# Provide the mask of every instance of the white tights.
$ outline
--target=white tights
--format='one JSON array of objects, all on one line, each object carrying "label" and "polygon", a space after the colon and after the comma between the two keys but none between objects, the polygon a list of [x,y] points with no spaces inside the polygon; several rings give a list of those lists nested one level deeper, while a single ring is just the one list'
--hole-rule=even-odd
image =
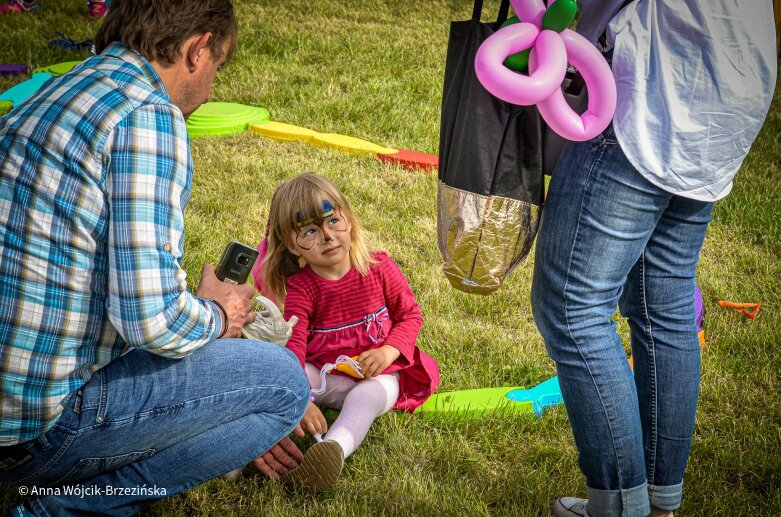
[{"label": "white tights", "polygon": [[[366,436],[371,425],[376,418],[390,410],[399,395],[398,373],[382,374],[369,380],[361,380],[341,375],[333,374],[326,375],[326,389],[324,393],[316,396],[314,401],[318,406],[341,410],[339,415],[322,438],[336,441],[340,444],[346,458],[354,452]],[[320,385],[320,372],[313,364],[305,363],[305,371],[311,386],[317,389]]]}]

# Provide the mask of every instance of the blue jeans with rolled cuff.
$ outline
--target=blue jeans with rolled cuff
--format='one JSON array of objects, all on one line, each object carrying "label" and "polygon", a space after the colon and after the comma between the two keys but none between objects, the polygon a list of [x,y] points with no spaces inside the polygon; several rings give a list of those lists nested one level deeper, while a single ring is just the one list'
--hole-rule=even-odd
[{"label": "blue jeans with rolled cuff", "polygon": [[[714,204],[673,195],[648,182],[627,160],[610,127],[592,141],[567,144],[552,178],[537,240],[532,292],[533,314],[550,356],[555,360],[562,393],[579,454],[579,463],[588,487],[588,511],[591,516],[647,517],[651,505],[668,511],[680,507],[684,471],[689,454],[697,404],[700,370],[700,351],[695,320],[694,296],[696,267]],[[630,325],[634,376],[612,319],[617,306]]]},{"label": "blue jeans with rolled cuff", "polygon": [[31,459],[10,471],[0,472],[0,482],[14,484],[29,495],[23,504],[13,510],[16,515],[49,515],[54,516],[94,514],[123,515],[135,513],[158,499],[176,494],[250,462],[291,432],[304,413],[309,401],[309,384],[295,356],[286,349],[277,345],[242,339],[221,339],[206,345],[183,359],[171,360],[140,350],[131,351],[95,373],[82,388],[68,396],[63,414],[45,434],[22,445]]}]

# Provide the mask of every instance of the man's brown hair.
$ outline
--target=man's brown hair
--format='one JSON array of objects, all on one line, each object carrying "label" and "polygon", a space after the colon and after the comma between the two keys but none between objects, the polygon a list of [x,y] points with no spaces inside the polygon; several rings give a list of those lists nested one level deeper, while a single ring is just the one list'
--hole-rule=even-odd
[{"label": "man's brown hair", "polygon": [[215,59],[221,58],[223,45],[227,39],[231,41],[228,58],[234,53],[238,27],[231,0],[113,0],[95,39],[96,52],[100,53],[114,41],[119,41],[124,45],[137,51],[148,60],[172,64],[181,57],[180,51],[184,41],[193,36],[210,32],[212,36],[207,45]]}]

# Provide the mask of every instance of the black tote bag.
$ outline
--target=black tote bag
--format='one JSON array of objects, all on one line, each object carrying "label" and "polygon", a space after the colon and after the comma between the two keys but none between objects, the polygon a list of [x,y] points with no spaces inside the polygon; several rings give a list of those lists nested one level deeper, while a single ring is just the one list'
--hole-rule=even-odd
[{"label": "black tote bag", "polygon": [[444,261],[444,272],[453,287],[469,293],[488,294],[497,289],[503,280],[529,253],[536,235],[544,197],[544,176],[542,168],[542,127],[541,118],[535,106],[517,106],[500,100],[489,93],[479,82],[474,69],[475,55],[482,42],[497,30],[507,16],[510,1],[502,0],[496,22],[481,23],[482,0],[475,0],[472,20],[451,22],[446,62],[442,105],[439,156],[438,215],[438,245]]}]

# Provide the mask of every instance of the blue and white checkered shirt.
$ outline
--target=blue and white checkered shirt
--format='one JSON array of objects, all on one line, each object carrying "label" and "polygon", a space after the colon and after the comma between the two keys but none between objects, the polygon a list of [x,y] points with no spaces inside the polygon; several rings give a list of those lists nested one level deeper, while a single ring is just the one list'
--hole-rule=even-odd
[{"label": "blue and white checkered shirt", "polygon": [[139,54],[116,43],[67,74],[54,79],[0,121],[0,384],[2,388],[0,446],[28,441],[49,429],[61,414],[63,398],[80,387],[99,369],[133,347],[171,358],[181,358],[218,336],[222,322],[214,304],[190,294],[180,262],[183,254],[184,210],[189,198],[193,170],[185,121],[152,66]]}]

